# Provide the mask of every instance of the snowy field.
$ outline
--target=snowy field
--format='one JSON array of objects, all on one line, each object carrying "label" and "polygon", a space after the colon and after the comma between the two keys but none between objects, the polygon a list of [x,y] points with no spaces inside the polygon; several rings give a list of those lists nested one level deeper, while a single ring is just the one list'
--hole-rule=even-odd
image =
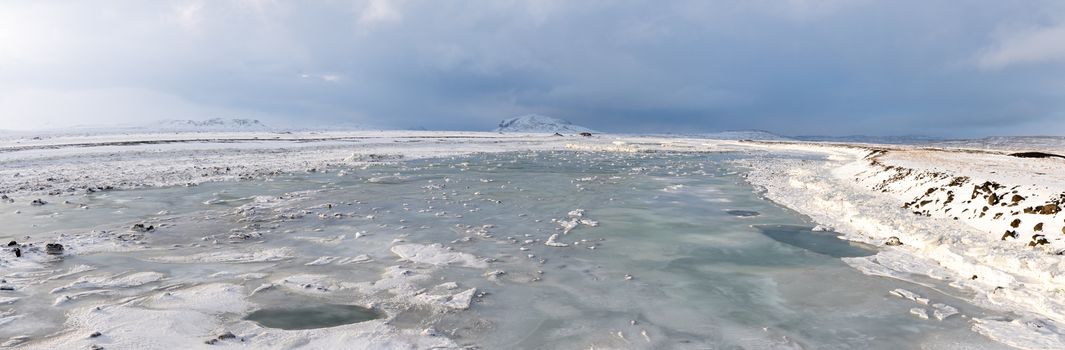
[{"label": "snowy field", "polygon": [[[1010,153],[1064,149],[1061,139],[994,139],[913,146],[651,136],[406,131],[252,132],[0,135],[1,239],[12,242],[0,257],[0,344],[18,348],[208,348],[250,346],[257,348],[731,348],[1007,348],[1044,349],[1065,347],[1065,159],[1020,157]],[[321,324],[303,330],[293,324]]]}]

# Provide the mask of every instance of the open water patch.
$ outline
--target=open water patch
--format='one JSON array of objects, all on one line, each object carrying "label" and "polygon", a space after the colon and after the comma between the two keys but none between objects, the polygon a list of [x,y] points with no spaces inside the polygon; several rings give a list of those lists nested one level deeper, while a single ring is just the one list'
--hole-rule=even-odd
[{"label": "open water patch", "polygon": [[848,241],[838,238],[838,233],[832,232],[816,232],[810,227],[798,225],[751,225],[766,236],[779,242],[821,254],[839,258],[844,257],[855,257],[868,256],[876,254],[875,248],[865,244]]},{"label": "open water patch", "polygon": [[748,210],[737,210],[731,209],[725,211],[727,214],[738,217],[753,217],[761,215],[761,213],[756,211]]},{"label": "open water patch", "polygon": [[246,320],[253,321],[265,327],[289,330],[297,330],[321,328],[326,328],[375,320],[384,317],[381,313],[371,309],[355,305],[331,304],[317,304],[313,305],[304,305],[289,307],[273,307],[261,309],[253,312],[246,316]]}]

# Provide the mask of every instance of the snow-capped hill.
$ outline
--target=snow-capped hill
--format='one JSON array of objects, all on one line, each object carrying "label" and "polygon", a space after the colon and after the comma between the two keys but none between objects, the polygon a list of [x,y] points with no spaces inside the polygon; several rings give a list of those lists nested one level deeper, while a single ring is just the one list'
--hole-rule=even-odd
[{"label": "snow-capped hill", "polygon": [[236,131],[265,130],[269,128],[257,119],[233,119],[213,118],[205,120],[167,120],[161,121],[158,125],[159,128],[167,130],[194,131]]},{"label": "snow-capped hill", "polygon": [[1032,151],[1039,151],[1058,152],[1065,147],[1065,137],[1059,136],[996,136],[978,139],[966,140],[958,140],[944,141],[933,145],[937,146],[967,148],[986,149],[1012,151],[1019,151],[1023,150]]},{"label": "snow-capped hill", "polygon": [[945,139],[933,136],[915,135],[881,136],[853,135],[841,136],[806,135],[801,136],[794,136],[794,139],[805,141],[840,142],[847,143],[895,144],[908,145],[928,144],[941,141]]},{"label": "snow-capped hill", "polygon": [[726,131],[704,134],[699,135],[709,139],[724,140],[751,140],[774,141],[780,141],[791,140],[790,138],[786,137],[762,130],[736,130],[732,131]]},{"label": "snow-capped hill", "polygon": [[592,130],[582,126],[572,124],[571,122],[565,120],[539,115],[527,115],[504,120],[500,122],[496,131],[503,132],[547,133],[566,133],[595,132]]}]

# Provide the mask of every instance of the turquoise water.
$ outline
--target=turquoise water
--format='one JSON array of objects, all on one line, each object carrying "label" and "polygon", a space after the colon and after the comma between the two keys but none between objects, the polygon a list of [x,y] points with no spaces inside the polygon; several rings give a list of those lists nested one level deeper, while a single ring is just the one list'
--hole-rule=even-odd
[{"label": "turquoise water", "polygon": [[[313,273],[350,283],[373,281],[389,266],[401,266],[429,275],[422,289],[448,281],[481,292],[468,310],[443,313],[391,300],[377,305],[397,328],[439,328],[461,344],[490,349],[684,348],[929,349],[994,348],[999,346],[970,331],[969,318],[956,315],[943,321],[917,319],[908,312],[918,304],[889,295],[894,288],[905,288],[956,307],[969,316],[987,312],[930,288],[861,274],[843,263],[839,257],[872,255],[877,248],[840,241],[829,233],[813,232],[809,219],[759,197],[728,161],[744,155],[728,154],[613,154],[554,152],[529,152],[437,159],[276,177],[272,180],[206,184],[201,186],[99,193],[73,199],[89,209],[69,208],[57,203],[0,214],[11,225],[0,236],[3,240],[100,229],[124,230],[136,221],[164,225],[147,236],[144,250],[71,256],[55,263],[55,270],[83,263],[107,271],[157,271],[167,274],[169,283],[231,282],[245,285],[249,291],[264,283],[295,274]],[[267,318],[282,320],[279,328],[330,327],[337,319],[362,320],[352,314],[327,317],[312,305],[360,305],[382,299],[349,289],[315,295],[294,295],[279,288],[249,297],[258,309],[275,310],[297,297],[305,307],[288,308]],[[388,247],[398,243],[437,243],[493,261],[487,269],[456,267],[430,268],[397,260]],[[10,307],[35,315],[20,322],[36,327],[38,336],[60,328],[61,310],[109,300],[100,296],[57,307],[48,306],[56,296],[41,292],[70,282],[72,277],[43,283],[27,292],[27,299]],[[160,263],[153,258],[232,250],[255,251],[278,247],[291,248],[296,258],[279,262],[238,264],[214,262]],[[241,214],[234,208],[250,203],[255,195],[291,198],[276,208]],[[557,222],[576,209],[584,209],[583,218],[599,222],[597,226],[580,225],[565,235]],[[353,257],[364,254],[374,260],[360,264],[306,266],[321,256]],[[2,337],[28,333],[29,326],[8,325],[0,329]],[[553,233],[569,247],[550,247],[542,244]],[[229,323],[247,318],[269,323],[254,315],[225,315]],[[260,272],[262,278],[238,279],[226,276]],[[229,239],[232,233],[254,233],[251,238]],[[279,213],[302,212],[306,216],[278,218]],[[149,291],[150,285],[128,290],[130,295]],[[486,271],[505,271],[497,278],[485,278]],[[486,226],[487,236],[466,230]]]}]

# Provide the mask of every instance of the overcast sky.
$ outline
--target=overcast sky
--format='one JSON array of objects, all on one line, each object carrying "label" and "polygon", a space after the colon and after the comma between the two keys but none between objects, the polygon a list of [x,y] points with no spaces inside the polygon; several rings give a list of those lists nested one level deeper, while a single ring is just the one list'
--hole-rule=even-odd
[{"label": "overcast sky", "polygon": [[887,1],[837,0],[655,1],[596,0],[526,1],[290,1],[248,0],[74,1],[0,1],[0,129],[24,129],[81,124],[146,123],[159,119],[258,118],[269,124],[349,124],[373,127],[488,130],[502,118],[531,113],[553,116],[608,132],[689,132],[737,129],[764,129],[783,134],[915,134],[945,136],[1040,134],[1065,135],[1065,1],[955,0]]}]

